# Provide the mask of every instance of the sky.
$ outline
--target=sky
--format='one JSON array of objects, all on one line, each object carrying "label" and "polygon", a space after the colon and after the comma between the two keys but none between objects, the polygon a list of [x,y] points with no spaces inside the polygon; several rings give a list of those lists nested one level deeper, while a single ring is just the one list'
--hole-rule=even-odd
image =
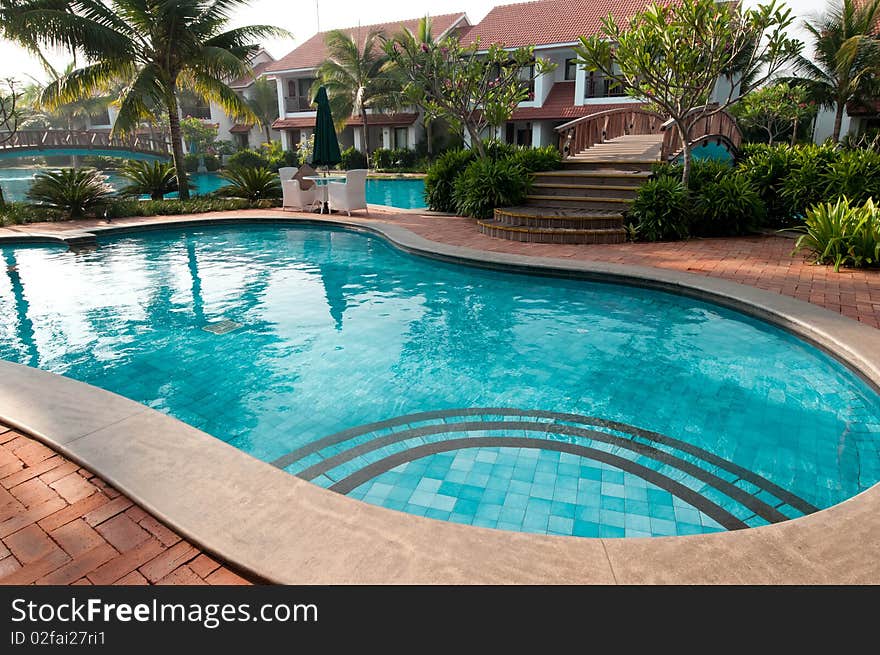
[{"label": "sky", "polygon": [[[450,13],[465,12],[472,23],[478,23],[496,4],[512,4],[507,0],[397,0],[387,0],[383,2],[371,2],[363,0],[252,0],[247,6],[232,16],[233,25],[270,24],[287,29],[295,38],[265,42],[266,49],[278,59],[318,31],[415,17],[428,14],[435,15]],[[0,39],[0,79],[13,78],[27,82],[29,77],[44,80],[48,77],[39,63],[28,53],[9,41]],[[819,0],[788,0],[787,4],[798,17],[797,23],[814,14],[824,3]],[[55,67],[62,70],[71,58],[67,54],[48,52],[48,57]],[[743,0],[746,6],[758,5],[758,0]],[[796,35],[803,39],[803,31],[797,30]]]}]

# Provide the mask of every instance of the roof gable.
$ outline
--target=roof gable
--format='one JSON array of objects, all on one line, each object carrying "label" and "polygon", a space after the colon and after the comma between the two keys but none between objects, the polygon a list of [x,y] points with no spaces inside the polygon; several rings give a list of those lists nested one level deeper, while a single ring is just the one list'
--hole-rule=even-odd
[{"label": "roof gable", "polygon": [[[268,73],[281,71],[317,68],[327,57],[325,38],[329,31],[324,31],[316,34],[282,58],[268,66],[266,70]],[[404,28],[416,31],[418,24],[422,17],[376,24],[342,28],[342,31],[350,33],[362,44],[368,34],[372,31],[380,31],[390,36]],[[463,12],[430,17],[435,38],[443,34],[461,20],[467,25],[467,18]]]}]

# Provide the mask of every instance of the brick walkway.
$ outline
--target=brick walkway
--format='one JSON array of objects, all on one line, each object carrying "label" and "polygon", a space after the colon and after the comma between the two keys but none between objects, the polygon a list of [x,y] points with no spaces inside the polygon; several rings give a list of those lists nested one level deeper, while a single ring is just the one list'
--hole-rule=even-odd
[{"label": "brick walkway", "polygon": [[114,584],[118,585],[177,584],[251,584],[187,542],[99,478],[38,442],[0,425],[0,584]]}]

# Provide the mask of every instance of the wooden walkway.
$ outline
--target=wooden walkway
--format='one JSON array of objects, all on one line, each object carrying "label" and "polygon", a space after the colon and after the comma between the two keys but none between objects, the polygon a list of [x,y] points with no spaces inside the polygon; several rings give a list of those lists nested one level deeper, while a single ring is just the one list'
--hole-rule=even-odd
[{"label": "wooden walkway", "polygon": [[568,158],[565,161],[588,162],[603,162],[609,164],[609,168],[613,168],[613,162],[640,161],[660,161],[663,138],[663,134],[649,134],[645,135],[628,135],[609,140],[603,143],[599,143]]}]

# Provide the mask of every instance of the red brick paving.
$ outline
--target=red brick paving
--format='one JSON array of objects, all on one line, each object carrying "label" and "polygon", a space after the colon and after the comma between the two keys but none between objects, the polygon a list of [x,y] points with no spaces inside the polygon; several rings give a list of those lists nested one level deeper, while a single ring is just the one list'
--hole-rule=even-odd
[{"label": "red brick paving", "polygon": [[97,477],[33,439],[0,425],[0,584],[249,584],[251,583],[187,542],[151,515]]}]

